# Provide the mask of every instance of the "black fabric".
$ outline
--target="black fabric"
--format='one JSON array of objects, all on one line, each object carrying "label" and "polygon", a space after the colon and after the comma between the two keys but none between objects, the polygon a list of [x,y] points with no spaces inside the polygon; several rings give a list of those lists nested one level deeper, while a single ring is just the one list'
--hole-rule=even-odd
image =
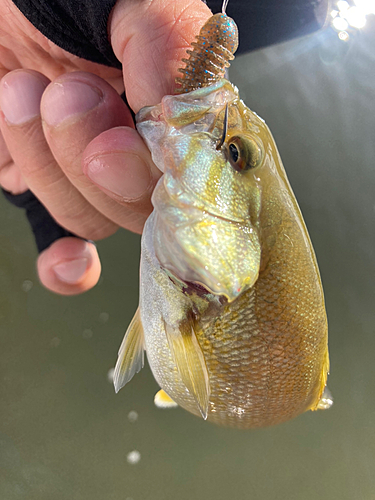
[{"label": "black fabric", "polygon": [[121,68],[121,64],[116,57],[109,43],[107,31],[107,20],[116,0],[12,0],[15,5],[38,30],[57,45],[73,54],[91,61],[113,67]]},{"label": "black fabric", "polygon": [[[114,67],[121,67],[109,43],[107,29],[108,17],[117,0],[12,0],[30,22],[49,39],[59,46],[71,53],[91,61]],[[329,0],[230,0],[226,11],[236,22],[239,28],[240,38],[240,44],[238,54],[256,49],[310,33],[322,27],[327,16]],[[207,0],[207,4],[214,13],[221,11],[222,0]]]},{"label": "black fabric", "polygon": [[55,241],[66,236],[77,236],[63,228],[58,224],[31,191],[27,191],[19,195],[14,195],[4,190],[2,190],[6,199],[19,208],[25,209],[27,217],[33,232],[39,253],[46,249]]}]

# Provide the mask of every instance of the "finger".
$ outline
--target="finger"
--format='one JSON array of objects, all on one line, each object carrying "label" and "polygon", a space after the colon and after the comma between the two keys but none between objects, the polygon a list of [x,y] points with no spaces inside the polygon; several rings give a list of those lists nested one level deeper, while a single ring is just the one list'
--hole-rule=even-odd
[{"label": "finger", "polygon": [[[127,162],[133,166],[131,172],[136,178],[136,183],[127,177],[130,168],[123,170],[123,183],[129,183],[127,210],[100,190],[82,172],[82,153],[88,143],[104,130],[120,125],[126,125],[136,138],[137,134],[133,129],[134,125],[129,110],[115,90],[99,77],[81,72],[66,74],[56,80],[47,88],[42,98],[41,109],[45,136],[53,154],[62,169],[71,182],[93,206],[108,218],[121,226],[134,230],[139,221],[144,219],[150,213],[150,196],[157,179],[154,174],[156,169],[153,165],[149,153],[147,160],[143,161],[142,156],[129,155]],[[82,107],[86,98],[100,100],[96,106],[83,113]],[[132,188],[137,189],[133,194]],[[133,198],[135,203],[130,203]]]},{"label": "finger", "polygon": [[[91,142],[83,153],[83,170],[86,176],[108,195],[130,210],[135,210],[147,216],[151,213],[152,207],[150,196],[156,182],[162,174],[153,163],[148,149],[144,142],[136,131],[128,127],[118,127],[102,133]],[[148,180],[148,171],[152,171],[152,184]]]},{"label": "finger", "polygon": [[95,286],[100,276],[101,268],[100,262],[96,248],[92,243],[73,237],[66,237],[56,241],[48,248],[40,254],[37,262],[37,266],[40,282],[47,288],[53,292],[63,295],[76,295],[88,290]]},{"label": "finger", "polygon": [[[13,195],[17,195],[25,192],[28,188],[19,168],[13,161],[1,132],[0,133],[0,186],[5,190]],[[8,73],[5,69],[0,69],[0,80]]]},{"label": "finger", "polygon": [[0,104],[2,111],[0,115],[1,130],[13,160],[19,166],[27,184],[38,198],[60,224],[75,234],[88,239],[97,239],[105,237],[111,234],[117,229],[117,225],[104,216],[88,203],[84,197],[71,184],[56,162],[45,139],[40,116],[40,105],[41,97],[48,83],[47,79],[42,75],[36,72],[27,70],[18,70],[8,73],[2,80],[0,86]]},{"label": "finger", "polygon": [[0,186],[7,191],[14,195],[20,194],[27,190],[28,188],[24,179],[18,167],[14,163],[9,153],[8,149],[1,133],[0,134]]},{"label": "finger", "polygon": [[19,168],[11,161],[0,170],[0,186],[5,190],[9,192],[14,195],[18,195],[24,193],[28,188],[26,183]]},{"label": "finger", "polygon": [[212,14],[208,7],[200,0],[177,0],[170,2],[163,0],[154,0],[150,2],[138,2],[135,9],[134,3],[126,0],[118,0],[112,12],[109,27],[111,43],[116,56],[122,63],[127,100],[132,109],[137,112],[142,106],[158,104],[164,95],[174,93],[175,79],[181,66],[181,58],[186,56],[186,50],[199,32],[200,28]]}]

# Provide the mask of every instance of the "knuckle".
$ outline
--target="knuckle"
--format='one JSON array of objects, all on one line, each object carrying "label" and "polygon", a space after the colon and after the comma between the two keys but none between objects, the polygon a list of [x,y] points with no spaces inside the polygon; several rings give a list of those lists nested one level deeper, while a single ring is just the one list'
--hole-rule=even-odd
[{"label": "knuckle", "polygon": [[53,157],[45,140],[39,123],[34,119],[33,122],[18,128],[18,131],[13,130],[13,140],[8,142],[9,151],[11,156],[23,171],[25,175],[32,175],[36,174],[42,170],[53,161]]},{"label": "knuckle", "polygon": [[53,214],[54,218],[60,225],[79,237],[90,240],[99,240],[110,236],[115,233],[118,227],[115,223],[105,218],[99,212],[93,212],[89,213],[85,210],[83,214],[80,215],[80,211],[75,211]]}]

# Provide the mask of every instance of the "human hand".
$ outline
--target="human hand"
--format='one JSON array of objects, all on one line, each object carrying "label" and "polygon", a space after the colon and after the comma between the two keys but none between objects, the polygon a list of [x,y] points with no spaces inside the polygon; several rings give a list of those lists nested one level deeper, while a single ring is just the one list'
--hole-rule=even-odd
[{"label": "human hand", "polygon": [[[144,223],[151,210],[150,196],[160,173],[152,162],[147,148],[135,130],[130,111],[118,95],[125,86],[128,101],[135,113],[143,106],[159,103],[163,95],[173,92],[178,67],[187,47],[211,12],[200,0],[167,2],[163,0],[154,0],[150,3],[119,0],[112,13],[109,24],[109,31],[113,50],[123,65],[123,76],[119,71],[80,59],[53,45],[30,24],[9,0],[0,0],[0,30],[2,43],[0,54],[0,105],[1,109],[0,126],[3,138],[0,142],[0,184],[15,195],[29,188],[38,197],[58,223],[73,233],[85,239],[95,240],[107,237],[121,227],[140,233]],[[38,272],[42,283],[53,292],[69,295],[83,292],[95,285],[100,275],[100,263],[95,246],[78,238],[62,238],[51,245],[38,257]]]}]

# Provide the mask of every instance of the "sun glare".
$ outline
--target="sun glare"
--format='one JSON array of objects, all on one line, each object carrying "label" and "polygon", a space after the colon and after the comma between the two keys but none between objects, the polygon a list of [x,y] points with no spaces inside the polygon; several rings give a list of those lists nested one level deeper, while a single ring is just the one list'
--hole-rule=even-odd
[{"label": "sun glare", "polygon": [[362,28],[366,25],[367,16],[375,13],[375,0],[353,0],[349,2],[345,0],[340,0],[336,2],[330,14],[331,18],[331,25],[338,33],[340,40],[347,41],[352,33]]}]

